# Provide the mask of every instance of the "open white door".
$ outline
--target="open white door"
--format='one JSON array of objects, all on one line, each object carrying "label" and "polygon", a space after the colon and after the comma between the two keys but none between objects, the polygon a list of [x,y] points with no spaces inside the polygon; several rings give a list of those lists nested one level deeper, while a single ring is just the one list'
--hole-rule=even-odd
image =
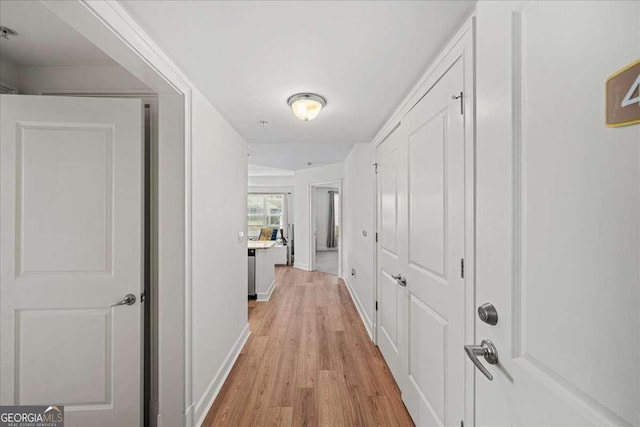
[{"label": "open white door", "polygon": [[[0,99],[1,141],[0,225],[1,229],[0,288],[0,405],[65,405],[66,426],[132,426],[141,424],[141,352],[142,226],[142,107],[139,100],[105,99],[2,95]],[[124,303],[127,293],[136,299],[129,305]]]},{"label": "open white door", "polygon": [[638,59],[640,48],[640,1],[574,1],[480,2],[477,11],[477,245],[476,284],[478,304],[493,303],[499,317],[495,327],[477,320],[476,345],[488,338],[498,351],[498,364],[491,365],[479,357],[493,378],[492,382],[476,370],[476,425],[586,426],[591,425],[640,426],[640,125],[609,129],[605,124],[605,83],[609,75]]}]

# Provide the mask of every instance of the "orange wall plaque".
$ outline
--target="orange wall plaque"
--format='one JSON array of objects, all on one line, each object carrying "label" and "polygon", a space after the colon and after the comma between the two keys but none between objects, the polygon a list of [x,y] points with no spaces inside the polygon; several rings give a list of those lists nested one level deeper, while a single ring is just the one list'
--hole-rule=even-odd
[{"label": "orange wall plaque", "polygon": [[607,79],[606,86],[606,125],[610,127],[617,127],[640,123],[640,59],[613,74]]}]

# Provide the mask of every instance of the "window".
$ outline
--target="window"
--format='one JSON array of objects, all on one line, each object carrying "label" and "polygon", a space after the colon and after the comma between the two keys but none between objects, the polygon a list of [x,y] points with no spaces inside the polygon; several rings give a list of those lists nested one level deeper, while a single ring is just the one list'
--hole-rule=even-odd
[{"label": "window", "polygon": [[283,228],[282,221],[284,198],[284,194],[260,194],[250,193],[248,196],[247,205],[248,227],[248,238],[258,239],[262,227],[270,227],[278,229]]}]

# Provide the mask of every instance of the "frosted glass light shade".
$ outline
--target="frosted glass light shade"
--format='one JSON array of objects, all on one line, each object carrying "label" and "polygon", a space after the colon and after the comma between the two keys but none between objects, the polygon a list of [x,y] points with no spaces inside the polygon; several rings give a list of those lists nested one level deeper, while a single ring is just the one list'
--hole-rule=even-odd
[{"label": "frosted glass light shade", "polygon": [[287,101],[295,116],[302,120],[306,121],[313,120],[320,112],[326,104],[326,100],[322,97],[318,95],[310,93],[302,93],[291,96]]}]

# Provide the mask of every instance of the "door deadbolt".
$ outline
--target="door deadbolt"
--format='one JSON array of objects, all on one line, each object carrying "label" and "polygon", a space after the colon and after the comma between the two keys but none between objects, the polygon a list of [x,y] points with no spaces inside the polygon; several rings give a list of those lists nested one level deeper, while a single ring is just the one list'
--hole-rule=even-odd
[{"label": "door deadbolt", "polygon": [[485,303],[478,307],[478,313],[480,320],[490,325],[495,326],[498,322],[498,314],[496,308],[490,303]]}]

